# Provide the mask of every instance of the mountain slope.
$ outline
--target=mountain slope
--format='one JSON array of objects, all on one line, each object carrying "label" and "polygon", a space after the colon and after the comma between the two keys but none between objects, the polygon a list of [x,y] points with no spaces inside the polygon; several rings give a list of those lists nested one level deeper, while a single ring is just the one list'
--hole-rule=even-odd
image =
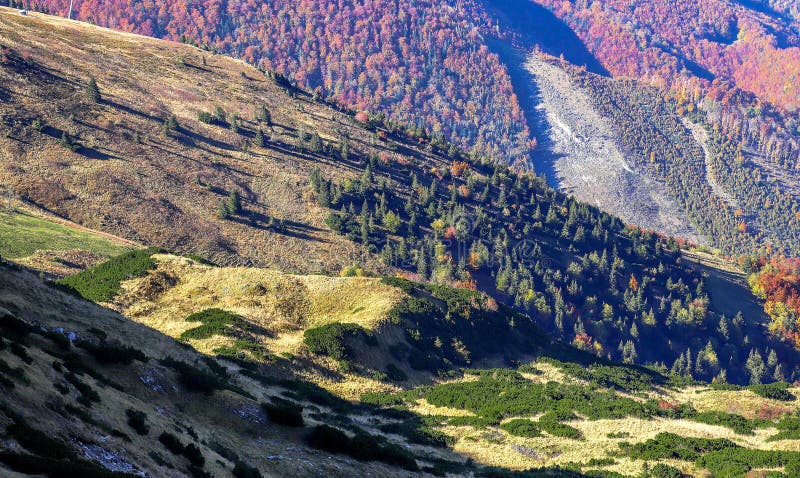
[{"label": "mountain slope", "polygon": [[[529,134],[504,67],[483,43],[476,24],[480,20],[467,5],[440,5],[436,2],[379,2],[314,0],[299,2],[224,2],[220,3],[168,1],[155,11],[144,2],[97,2],[91,0],[74,3],[74,18],[121,30],[177,41],[185,38],[289,76],[302,87],[351,108],[386,112],[393,120],[426,128],[432,134],[508,162],[526,162],[530,151]],[[66,17],[70,2],[48,0],[35,3],[34,7]]]},{"label": "mountain slope", "polygon": [[[607,358],[651,365],[708,380],[718,376],[736,383],[792,379],[799,352],[764,331],[765,314],[730,314],[730,310],[758,310],[753,297],[746,296],[729,306],[729,296],[709,290],[703,271],[684,259],[678,241],[624,224],[617,218],[549,189],[540,178],[471,157],[446,144],[404,134],[373,119],[350,116],[285,85],[279,76],[263,74],[241,63],[184,46],[47,17],[25,17],[10,13],[1,16],[7,26],[0,41],[6,46],[3,87],[8,93],[2,104],[6,134],[0,141],[15,160],[2,162],[3,178],[17,187],[25,199],[87,225],[144,243],[206,258],[223,265],[258,265],[288,272],[399,273],[417,280],[477,289],[488,293],[495,302],[516,308],[555,337]],[[765,369],[754,368],[750,355],[773,359]],[[62,48],[43,48],[37,38],[58,38]],[[90,94],[93,75],[102,99]],[[256,146],[259,131],[270,139]],[[102,68],[93,64],[101,56],[107,59]],[[68,50],[70,45],[81,45],[83,52]]]},{"label": "mountain slope", "polygon": [[[639,476],[644,467],[671,477],[678,470],[701,477],[708,471],[737,478],[752,470],[770,469],[791,477],[800,464],[795,411],[800,390],[783,385],[743,389],[727,385],[681,385],[652,370],[604,362],[571,348],[552,343],[528,330],[525,349],[539,358],[508,369],[466,369],[441,380],[424,379],[422,388],[401,378],[366,378],[359,375],[375,346],[363,339],[347,341],[354,368],[343,369],[308,346],[281,357],[204,356],[182,343],[99,305],[89,303],[8,264],[0,264],[0,433],[0,471],[6,476],[63,476],[66,472],[98,477],[157,476],[349,476],[375,474],[384,476],[575,477]],[[208,272],[207,267],[188,259],[158,255],[161,264]],[[402,335],[374,331],[379,347],[402,344]],[[218,275],[269,277],[269,271],[217,269]],[[227,305],[252,306],[248,298],[231,293]],[[318,387],[315,382],[351,398],[361,396],[361,402],[345,400]],[[508,340],[513,331],[493,329],[499,341]],[[126,287],[117,300],[129,300],[134,288]],[[333,305],[339,313],[351,313],[347,303]],[[362,289],[357,277],[339,280]],[[447,305],[457,325],[466,320]],[[364,291],[378,298],[389,289]],[[261,297],[282,297],[267,289]],[[344,386],[361,383],[360,390]]]}]

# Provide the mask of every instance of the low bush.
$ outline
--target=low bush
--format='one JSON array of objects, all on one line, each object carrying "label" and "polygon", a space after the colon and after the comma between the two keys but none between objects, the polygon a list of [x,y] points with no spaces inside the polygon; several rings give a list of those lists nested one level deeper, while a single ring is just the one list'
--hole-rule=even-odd
[{"label": "low bush", "polygon": [[768,384],[752,385],[746,388],[759,395],[766,398],[782,401],[791,401],[795,399],[795,396],[788,391],[790,385],[785,382],[776,382]]},{"label": "low bush", "polygon": [[149,427],[146,423],[147,415],[143,412],[132,409],[127,409],[126,411],[127,421],[128,425],[133,429],[140,435],[147,435],[149,432]]},{"label": "low bush", "polygon": [[379,461],[404,468],[416,472],[419,468],[412,456],[406,451],[398,446],[387,443],[383,440],[362,432],[357,433],[352,439],[343,432],[327,425],[320,425],[313,428],[307,438],[309,446],[333,453],[345,454],[361,461]]},{"label": "low bush", "polygon": [[542,430],[553,436],[554,436],[572,439],[582,439],[583,437],[581,431],[568,425],[554,421],[540,421],[539,424]]},{"label": "low bush", "polygon": [[754,430],[757,426],[757,422],[747,419],[741,415],[731,414],[719,411],[708,411],[698,413],[691,417],[691,420],[702,423],[713,425],[718,425],[726,427],[741,435],[754,435]]},{"label": "low bush", "polygon": [[157,265],[151,255],[162,252],[159,248],[147,248],[124,253],[96,266],[69,277],[59,280],[58,284],[70,287],[84,298],[96,302],[108,302],[119,292],[122,281],[142,276]]},{"label": "low bush", "polygon": [[776,424],[776,428],[780,431],[776,434],[768,437],[766,441],[770,441],[789,440],[800,439],[800,417],[793,416],[791,417],[785,417]]},{"label": "low bush", "polygon": [[247,328],[247,324],[240,316],[224,310],[216,308],[212,308],[195,313],[186,318],[186,322],[200,322],[201,325],[188,330],[182,333],[180,337],[181,340],[196,339],[206,339],[216,335],[232,337],[240,334],[242,330]]},{"label": "low bush", "polygon": [[388,423],[380,426],[379,429],[386,433],[391,433],[403,436],[411,443],[441,448],[453,445],[456,441],[450,436],[431,427],[437,425],[444,421],[444,417],[422,417],[415,415],[407,414],[400,422]]},{"label": "low bush", "polygon": [[80,395],[77,400],[81,404],[90,408],[93,403],[99,403],[101,399],[98,393],[88,384],[84,382],[73,372],[69,372],[65,374],[65,379],[76,388]]},{"label": "low bush", "polygon": [[696,460],[708,452],[723,450],[729,448],[738,448],[739,446],[727,439],[714,439],[682,437],[672,433],[659,433],[656,437],[639,444],[619,443],[620,448],[633,459],[645,460],[676,459],[690,461]]},{"label": "low bush", "polygon": [[276,424],[293,427],[302,427],[304,423],[301,406],[293,402],[277,397],[271,397],[272,403],[263,403],[262,407],[271,421]]},{"label": "low bush", "polygon": [[27,348],[21,344],[17,342],[12,341],[10,344],[10,349],[12,353],[18,357],[27,364],[32,364],[33,358],[29,354]]},{"label": "low bush", "polygon": [[0,358],[0,385],[1,385],[9,389],[13,389],[16,383],[25,384],[31,383],[22,368],[18,367],[13,367]]},{"label": "low bush", "polygon": [[13,315],[4,312],[0,319],[0,334],[5,337],[11,340],[12,342],[21,340],[35,328]]},{"label": "low bush", "polygon": [[92,462],[75,458],[66,460],[41,457],[7,451],[0,451],[0,462],[12,470],[29,475],[43,475],[52,478],[71,478],[75,477],[88,478],[135,478],[139,475],[112,471]]},{"label": "low bush", "polygon": [[181,455],[184,453],[185,447],[180,441],[178,437],[168,432],[162,432],[158,439],[167,450],[176,455]]},{"label": "low bush", "polygon": [[343,360],[349,357],[349,351],[345,341],[346,338],[352,338],[361,336],[364,332],[363,328],[356,324],[335,322],[318,327],[309,329],[304,332],[303,342],[313,354],[328,356],[337,360]]},{"label": "low bush", "polygon": [[199,468],[203,467],[205,463],[205,458],[202,453],[198,446],[190,442],[183,450],[183,455],[186,457],[190,464],[195,466]]},{"label": "low bush", "polygon": [[575,412],[592,419],[635,417],[643,419],[668,413],[659,408],[657,401],[641,402],[618,395],[611,391],[600,390],[581,385],[550,382],[545,384],[530,381],[515,371],[498,369],[494,370],[472,371],[480,376],[479,380],[464,382],[455,382],[438,385],[425,390],[423,394],[427,401],[433,405],[468,410],[479,416],[499,423],[503,418],[535,415],[541,413],[553,411],[560,413]]},{"label": "low bush", "polygon": [[127,365],[131,363],[135,360],[145,363],[148,359],[144,353],[137,349],[126,345],[109,343],[104,341],[98,343],[94,343],[84,340],[78,340],[75,345],[85,350],[97,361],[104,364],[123,364]]},{"label": "low bush", "polygon": [[360,400],[362,403],[380,406],[395,406],[404,404],[403,398],[397,395],[379,392],[368,392],[361,395]]},{"label": "low bush", "polygon": [[253,467],[248,464],[241,461],[237,461],[233,469],[232,473],[235,478],[264,478],[260,472],[257,468]]},{"label": "low bush", "polygon": [[533,421],[525,419],[514,419],[501,424],[500,428],[512,435],[523,437],[536,437],[541,435],[541,426]]},{"label": "low bush", "polygon": [[659,463],[654,465],[650,472],[650,476],[653,478],[681,478],[685,475],[678,469],[663,463]]},{"label": "low bush", "polygon": [[746,475],[750,470],[757,469],[782,468],[785,474],[780,476],[795,477],[800,475],[800,452],[794,451],[761,450],[729,447],[724,449],[709,452],[697,460],[697,464],[709,470],[714,478],[738,478]]},{"label": "low bush", "polygon": [[217,375],[181,361],[176,360],[169,357],[161,360],[162,364],[173,369],[178,373],[180,381],[188,390],[203,393],[209,395],[218,390],[229,388],[226,380],[222,379]]},{"label": "low bush", "polygon": [[43,457],[55,459],[63,459],[75,457],[74,451],[62,441],[52,438],[47,434],[31,427],[21,418],[16,417],[15,422],[6,428],[7,433],[12,437],[24,448],[30,452]]}]

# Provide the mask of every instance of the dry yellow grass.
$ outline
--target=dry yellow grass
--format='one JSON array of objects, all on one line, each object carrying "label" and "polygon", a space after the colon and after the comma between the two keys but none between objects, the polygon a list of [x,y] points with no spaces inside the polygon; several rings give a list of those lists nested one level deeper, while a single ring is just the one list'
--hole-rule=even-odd
[{"label": "dry yellow grass", "polygon": [[[773,413],[789,413],[800,408],[800,398],[792,401],[780,401],[764,398],[748,390],[734,391],[715,390],[701,387],[694,387],[675,391],[667,392],[671,400],[681,403],[690,403],[699,411],[705,411],[714,410],[743,415],[747,418],[753,418],[758,415],[759,411]],[[800,396],[800,389],[791,387],[790,392],[796,397]]]},{"label": "dry yellow grass", "polygon": [[[399,289],[382,283],[380,279],[359,277],[346,278],[315,275],[294,275],[270,270],[251,268],[224,268],[205,266],[185,258],[169,255],[156,255],[157,267],[148,277],[135,279],[122,283],[123,291],[117,299],[125,315],[176,338],[198,324],[185,321],[189,315],[210,308],[218,308],[241,315],[250,323],[267,331],[260,337],[272,353],[297,353],[302,341],[302,334],[305,329],[333,322],[355,323],[369,330],[373,330],[386,320],[388,313],[406,295]],[[224,339],[212,338],[195,343],[201,351],[208,352],[225,343]],[[166,277],[176,285],[162,290],[153,285],[153,276]]]}]

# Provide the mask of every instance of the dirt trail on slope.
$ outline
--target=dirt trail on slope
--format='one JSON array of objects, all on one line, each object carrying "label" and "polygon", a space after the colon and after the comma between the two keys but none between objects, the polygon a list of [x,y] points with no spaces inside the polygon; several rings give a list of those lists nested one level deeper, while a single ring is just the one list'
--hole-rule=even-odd
[{"label": "dirt trail on slope", "polygon": [[735,197],[727,192],[717,181],[712,169],[711,152],[708,143],[709,140],[708,133],[704,127],[685,118],[680,118],[685,127],[690,130],[695,140],[701,147],[704,153],[705,167],[705,177],[707,182],[711,187],[715,194],[729,205],[735,208],[739,206]]},{"label": "dirt trail on slope", "polygon": [[524,66],[535,83],[536,97],[530,100],[536,107],[539,124],[534,128],[541,141],[536,166],[537,171],[550,171],[549,180],[553,186],[620,217],[627,223],[635,224],[685,238],[703,244],[705,239],[694,229],[685,213],[669,196],[664,186],[638,172],[629,164],[615,142],[615,133],[610,123],[593,108],[589,94],[575,85],[565,71],[530,54]]}]

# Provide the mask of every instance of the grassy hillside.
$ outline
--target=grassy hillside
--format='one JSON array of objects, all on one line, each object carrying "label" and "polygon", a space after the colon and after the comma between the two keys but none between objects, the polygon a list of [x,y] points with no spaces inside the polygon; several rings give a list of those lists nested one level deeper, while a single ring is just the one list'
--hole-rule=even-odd
[{"label": "grassy hillside", "polygon": [[[379,268],[375,260],[328,230],[323,221],[327,213],[309,200],[308,178],[315,167],[340,180],[357,177],[370,156],[394,163],[443,168],[450,161],[441,149],[422,140],[367,127],[345,114],[242,62],[190,46],[119,33],[36,13],[24,17],[9,9],[0,9],[0,44],[2,48],[0,110],[4,119],[0,126],[0,183],[9,184],[25,199],[79,223],[146,244],[203,255],[221,263],[242,262],[299,271],[338,270],[356,260]],[[219,207],[235,190],[241,195],[242,209],[222,220]],[[99,87],[99,98],[87,94],[92,77]]]},{"label": "grassy hillside", "polygon": [[61,251],[71,249],[78,249],[93,252],[108,257],[115,256],[133,247],[130,244],[89,231],[83,230],[40,217],[22,210],[9,211],[0,211],[0,256],[11,259],[19,259],[27,257],[38,251],[43,250]]},{"label": "grassy hillside", "polygon": [[[653,370],[606,362],[567,346],[552,343],[507,309],[499,314],[525,333],[519,342],[514,331],[492,323],[492,310],[462,302],[463,292],[398,280],[289,275],[259,270],[213,268],[174,256],[157,255],[151,279],[174,273],[180,288],[193,287],[196,307],[141,279],[128,280],[114,300],[119,305],[136,297],[147,311],[131,319],[66,293],[29,273],[0,264],[0,429],[0,473],[16,476],[79,469],[88,476],[114,476],[145,471],[152,476],[260,476],[268,476],[327,475],[531,477],[544,476],[591,477],[641,476],[668,477],[679,475],[743,477],[754,470],[771,470],[772,476],[793,477],[800,460],[797,417],[799,389],[782,384],[746,388],[677,382]],[[319,319],[288,331],[265,318],[257,328],[252,316],[265,304],[285,297],[269,287],[291,281],[309,286],[308,305]],[[427,297],[432,307],[421,326],[436,327],[438,310],[452,322],[438,330],[444,346],[413,344],[413,328],[406,335],[391,327],[413,325],[415,308]],[[291,350],[268,339],[259,344],[267,350],[283,354],[257,356],[249,346],[243,354],[209,350],[214,343],[226,348],[231,331],[240,339],[290,337]],[[341,321],[360,325],[363,335],[324,335],[326,357],[307,333]],[[452,331],[478,358],[462,370],[447,350],[445,331]],[[415,350],[439,361],[438,374],[414,368],[413,354],[395,357],[386,350]],[[479,324],[486,319],[501,349],[475,349],[471,330],[488,339]],[[171,337],[143,324],[169,327],[152,319],[198,311],[172,321]],[[378,376],[374,357],[390,357],[397,366]],[[265,287],[254,297],[243,292],[259,284]],[[303,345],[293,342],[303,330]],[[338,345],[346,355],[334,358]]]}]

